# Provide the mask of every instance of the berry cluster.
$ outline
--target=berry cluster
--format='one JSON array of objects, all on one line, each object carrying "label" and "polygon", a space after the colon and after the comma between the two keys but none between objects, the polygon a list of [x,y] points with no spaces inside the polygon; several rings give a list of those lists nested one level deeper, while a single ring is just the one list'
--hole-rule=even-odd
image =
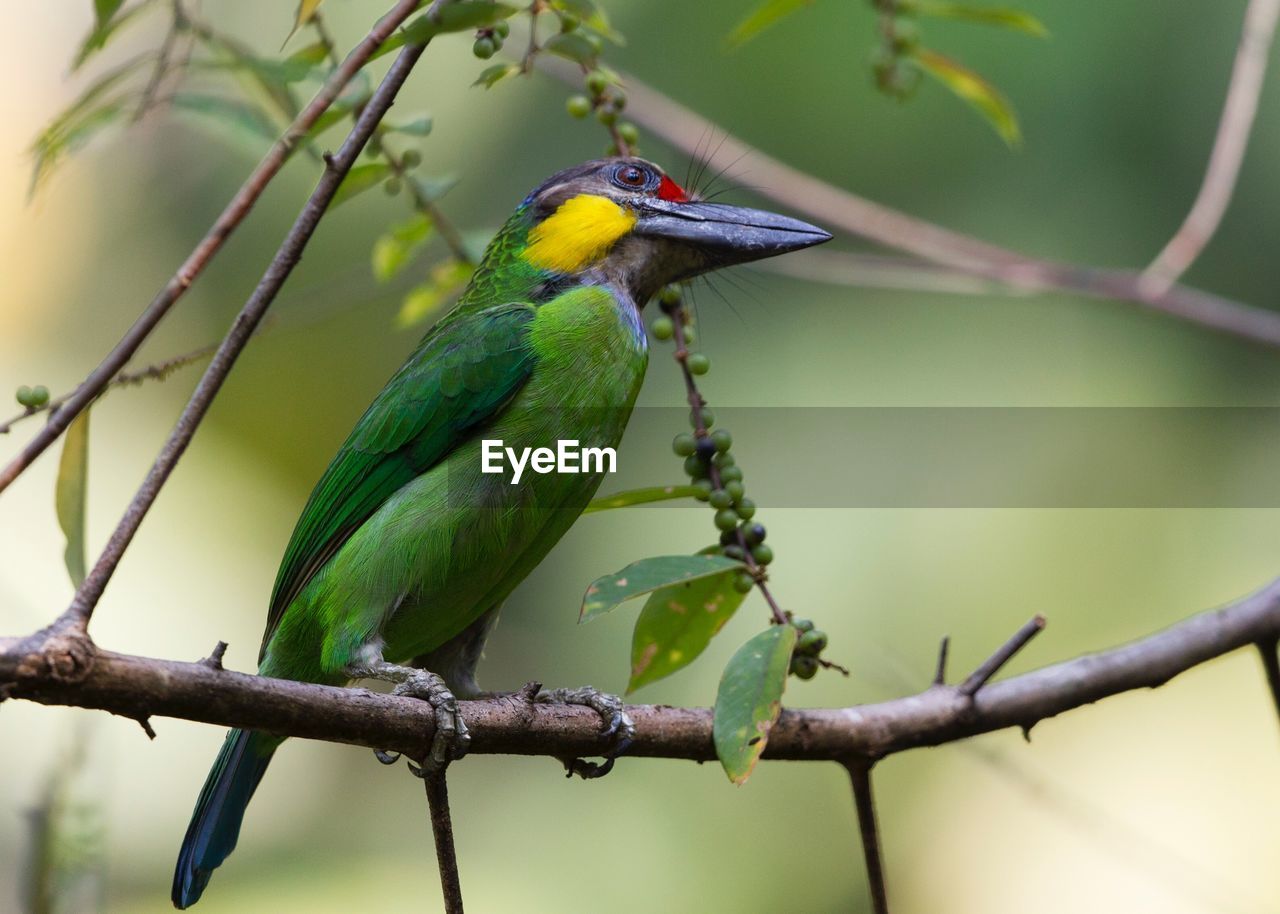
[{"label": "berry cluster", "polygon": [[824,662],[819,656],[827,646],[828,638],[826,632],[815,630],[813,621],[805,619],[793,619],[792,624],[800,631],[790,664],[790,673],[803,680],[812,679]]},{"label": "berry cluster", "polygon": [[45,385],[39,385],[32,387],[24,385],[18,388],[16,392],[16,400],[23,407],[30,410],[38,409],[46,405],[50,398],[50,391]]},{"label": "berry cluster", "polygon": [[587,94],[575,94],[566,101],[567,113],[576,118],[586,118],[594,111],[598,121],[611,131],[616,143],[608,150],[610,155],[616,155],[623,151],[619,144],[625,144],[629,152],[634,152],[639,139],[639,131],[635,124],[628,121],[620,121],[620,116],[626,105],[626,96],[617,86],[616,77],[603,69],[597,68],[585,72],[584,83]]},{"label": "berry cluster", "polygon": [[477,30],[473,50],[474,55],[478,58],[487,60],[502,48],[504,42],[510,32],[510,24],[505,20],[499,20],[491,26]]}]

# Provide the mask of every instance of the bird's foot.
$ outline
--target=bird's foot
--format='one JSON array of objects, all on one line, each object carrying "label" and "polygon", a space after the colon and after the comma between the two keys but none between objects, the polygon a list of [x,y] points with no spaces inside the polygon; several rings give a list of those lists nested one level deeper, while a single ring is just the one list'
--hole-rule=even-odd
[{"label": "bird's foot", "polygon": [[612,770],[617,758],[625,753],[633,741],[635,734],[634,724],[624,710],[621,698],[588,686],[579,688],[544,689],[538,692],[534,698],[537,703],[580,705],[591,708],[601,717],[604,727],[603,735],[609,740],[610,745],[603,754],[605,761],[601,763],[575,758],[562,760],[566,768],[566,776],[571,777],[576,774],[585,779],[601,778]]},{"label": "bird's foot", "polygon": [[[458,709],[457,700],[440,676],[429,671],[382,662],[352,667],[349,672],[354,678],[364,678],[395,683],[392,694],[415,697],[427,702],[433,709],[435,716],[435,730],[430,749],[423,761],[423,769],[409,768],[420,776],[433,775],[444,770],[450,762],[462,758],[469,748],[470,736]],[[392,764],[400,758],[398,753],[376,750],[375,755],[383,764]]]}]

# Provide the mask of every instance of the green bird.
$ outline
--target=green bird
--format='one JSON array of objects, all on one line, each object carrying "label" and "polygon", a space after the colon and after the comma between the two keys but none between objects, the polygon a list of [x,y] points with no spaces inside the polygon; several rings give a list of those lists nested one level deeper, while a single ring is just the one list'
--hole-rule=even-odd
[{"label": "green bird", "polygon": [[[527,196],[496,235],[455,308],[432,328],[364,413],[312,492],[287,547],[273,590],[258,668],[264,676],[341,686],[362,678],[384,679],[431,702],[438,720],[429,763],[441,766],[465,750],[466,736],[454,697],[479,697],[474,671],[503,601],[548,553],[594,496],[604,473],[524,473],[517,485],[504,473],[485,472],[485,440],[517,451],[576,440],[583,447],[617,447],[630,415],[648,362],[641,308],[664,285],[716,269],[819,244],[832,236],[812,225],[777,214],[696,200],[651,162],[627,156],[597,160],[557,173]],[[171,898],[179,909],[198,901],[212,873],[235,847],[244,811],[282,739],[265,733],[231,730],[204,784],[178,857]],[[618,699],[588,688],[538,696],[593,706],[621,745],[632,730]]]}]

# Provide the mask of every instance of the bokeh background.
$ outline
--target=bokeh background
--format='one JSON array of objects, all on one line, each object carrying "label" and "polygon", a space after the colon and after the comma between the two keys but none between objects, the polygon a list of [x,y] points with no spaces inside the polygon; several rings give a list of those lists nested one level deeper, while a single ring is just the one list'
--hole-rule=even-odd
[{"label": "bokeh background", "polygon": [[[1048,42],[957,24],[929,23],[925,41],[972,64],[1008,92],[1021,114],[1027,145],[1013,154],[968,109],[933,85],[903,106],[875,93],[866,70],[875,30],[869,6],[823,0],[731,55],[720,41],[747,8],[744,0],[608,2],[629,43],[608,58],[781,159],[882,202],[1030,253],[1102,265],[1139,265],[1155,254],[1191,203],[1211,142],[1245,3],[1110,3],[1105,12],[1067,0],[1020,0],[1052,30]],[[889,759],[875,774],[896,912],[1257,912],[1274,910],[1280,889],[1280,757],[1276,725],[1255,656],[1244,652],[1201,667],[1156,692],[1122,696],[1038,726],[1029,745],[1012,731]],[[752,460],[788,448],[796,475],[824,441],[743,440],[736,445],[778,554],[774,587],[788,607],[817,619],[854,675],[790,684],[789,705],[842,705],[904,694],[928,681],[939,635],[953,635],[955,670],[973,665],[1034,611],[1051,626],[1011,667],[1029,668],[1128,640],[1256,588],[1280,571],[1275,510],[791,509],[771,505]],[[252,669],[275,566],[309,488],[367,401],[413,346],[420,329],[396,330],[397,294],[369,278],[369,246],[405,204],[375,192],[327,218],[275,308],[277,327],[251,345],[114,579],[93,623],[99,644],[135,654],[195,659],[226,639],[230,667]],[[714,404],[744,406],[1280,406],[1280,354],[1121,305],[1057,296],[1002,298],[836,288],[758,273],[720,299],[700,295],[700,340],[716,364],[703,389]],[[770,763],[738,790],[713,766],[635,760],[600,783],[567,782],[551,760],[475,757],[450,776],[468,907],[485,912],[866,911],[865,888],[847,782],[835,766]],[[82,378],[193,245],[260,154],[262,146],[195,121],[155,117],[78,155],[28,204],[29,141],[86,83],[66,75],[71,51],[90,24],[90,3],[6,0],[0,21],[0,391],[41,382],[60,392]],[[438,910],[436,878],[420,785],[353,748],[296,741],[279,754],[249,813],[238,851],[213,881],[202,911]],[[31,810],[49,770],[83,728],[91,753],[78,789],[93,802],[102,830],[107,911],[164,912],[174,855],[221,731],[160,719],[154,743],[131,721],[10,701],[0,711],[0,911],[18,910]],[[466,228],[493,227],[545,174],[601,152],[602,131],[564,115],[564,87],[542,78],[468,89],[482,66],[461,37],[433,45],[397,110],[433,113],[423,169],[462,178],[444,206]],[[710,537],[705,509],[617,511],[583,519],[510,601],[481,671],[485,686],[510,689],[528,680],[624,688],[633,609],[579,629],[576,604],[587,581],[643,555],[696,549]],[[1189,281],[1262,306],[1276,306],[1280,196],[1280,74],[1271,72],[1235,203]],[[216,339],[250,290],[316,177],[312,163],[295,161],[143,352],[154,361]],[[21,634],[46,622],[70,597],[51,500],[56,459],[48,455],[6,495],[0,509],[0,633]],[[90,545],[100,547],[197,377],[192,373],[112,395],[93,411]],[[698,663],[637,697],[678,704],[710,704],[722,664],[765,618],[754,597]],[[221,0],[205,14],[264,53],[277,51],[295,4]],[[375,0],[334,0],[324,11],[346,45],[386,6]],[[641,404],[678,405],[679,377],[665,358],[654,358]],[[157,44],[160,19],[122,39],[116,55]],[[649,140],[644,150],[680,175],[687,161]],[[679,462],[655,460],[652,482],[677,481]],[[0,457],[17,450],[33,423],[0,442]],[[409,270],[426,273],[436,250]]]}]

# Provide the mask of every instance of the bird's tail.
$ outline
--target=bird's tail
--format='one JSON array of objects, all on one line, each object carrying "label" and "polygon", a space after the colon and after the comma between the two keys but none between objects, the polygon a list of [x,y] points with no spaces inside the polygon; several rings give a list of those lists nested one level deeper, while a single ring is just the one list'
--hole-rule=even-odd
[{"label": "bird's tail", "polygon": [[198,901],[212,873],[234,849],[245,810],[280,742],[279,738],[251,731],[231,730],[228,735],[207,778],[196,805],[177,860],[171,898],[177,908],[184,909]]}]

